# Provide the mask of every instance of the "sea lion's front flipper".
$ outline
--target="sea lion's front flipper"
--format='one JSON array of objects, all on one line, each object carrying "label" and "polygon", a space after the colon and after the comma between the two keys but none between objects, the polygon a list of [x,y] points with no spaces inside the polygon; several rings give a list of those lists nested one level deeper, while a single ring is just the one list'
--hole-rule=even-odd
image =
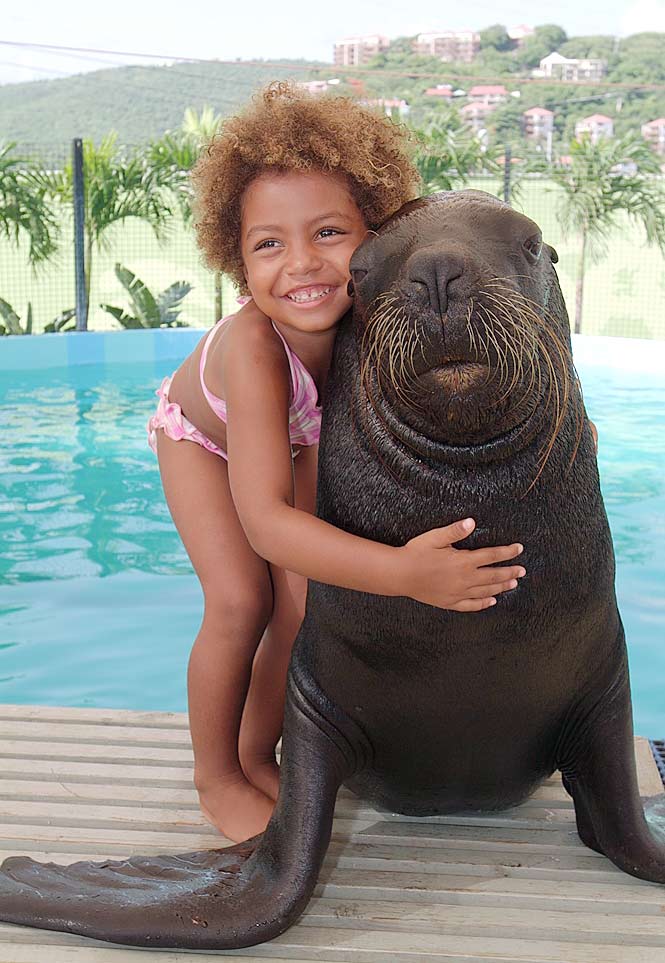
[{"label": "sea lion's front flipper", "polygon": [[636,877],[653,882],[665,883],[665,806],[661,802],[665,797],[657,797],[650,802],[648,822],[639,793],[635,761],[630,692],[627,668],[624,664],[613,683],[603,693],[596,693],[593,703],[573,715],[562,743],[559,764],[564,777],[564,785],[573,798],[579,835],[584,843],[605,855],[622,870]]},{"label": "sea lion's front flipper", "polygon": [[177,855],[135,857],[125,861],[79,862],[67,867],[38,863],[24,857],[7,858],[0,868],[0,920],[78,934],[112,942],[133,945],[214,950],[247,947],[276,937],[295,921],[309,901],[329,841],[338,786],[353,768],[353,754],[343,736],[307,701],[290,679],[286,705],[279,802],[264,835],[227,849]]}]

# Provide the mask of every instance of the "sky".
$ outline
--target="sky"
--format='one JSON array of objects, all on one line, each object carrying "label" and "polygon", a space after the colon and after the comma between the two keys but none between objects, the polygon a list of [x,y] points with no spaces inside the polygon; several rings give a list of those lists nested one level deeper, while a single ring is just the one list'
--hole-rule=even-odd
[{"label": "sky", "polygon": [[127,56],[51,51],[21,45],[40,44],[153,54],[168,58],[264,59],[299,58],[331,61],[334,40],[353,35],[375,33],[393,37],[434,29],[481,29],[497,22],[505,25],[557,23],[570,35],[609,34],[620,37],[643,31],[665,32],[665,0],[560,0],[548,6],[543,0],[487,0],[445,5],[439,0],[421,0],[416,4],[398,0],[329,0],[325,5],[306,0],[260,0],[227,3],[207,0],[189,0],[185,3],[161,0],[158,13],[151,13],[148,4],[131,0],[93,4],[89,0],[32,0],[25,5],[13,3],[3,14],[0,41],[0,83],[14,83],[69,75],[121,64],[157,62]]}]

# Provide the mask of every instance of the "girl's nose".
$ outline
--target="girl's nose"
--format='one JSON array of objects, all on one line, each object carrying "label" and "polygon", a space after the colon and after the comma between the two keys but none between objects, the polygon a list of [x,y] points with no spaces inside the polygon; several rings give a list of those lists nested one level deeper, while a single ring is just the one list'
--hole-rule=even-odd
[{"label": "girl's nose", "polygon": [[315,246],[309,245],[300,245],[291,247],[287,263],[287,272],[292,275],[304,275],[309,274],[318,269],[322,263],[320,253]]}]

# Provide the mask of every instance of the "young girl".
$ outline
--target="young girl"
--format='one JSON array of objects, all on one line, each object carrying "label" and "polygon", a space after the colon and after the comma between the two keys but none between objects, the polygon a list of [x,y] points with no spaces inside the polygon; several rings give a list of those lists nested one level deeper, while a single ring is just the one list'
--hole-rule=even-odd
[{"label": "young girl", "polygon": [[230,839],[240,841],[264,830],[278,794],[278,770],[273,752],[281,732],[286,673],[292,645],[303,616],[307,578],[380,595],[408,595],[423,602],[460,611],[478,611],[494,603],[496,594],[514,587],[524,568],[486,566],[518,556],[521,545],[468,552],[450,547],[474,528],[471,519],[421,535],[399,549],[344,533],[314,516],[320,405],[337,324],[352,303],[347,291],[350,256],[366,235],[415,194],[419,178],[406,153],[404,130],[345,98],[314,98],[287,84],[270,85],[244,112],[228,120],[194,168],[198,240],[210,265],[231,275],[250,300],[234,314],[218,322],[159,392],[159,406],[149,425],[169,508],[202,586],[205,604],[203,621],[192,650],[188,674],[189,716],[195,761],[194,778],[203,814]]}]

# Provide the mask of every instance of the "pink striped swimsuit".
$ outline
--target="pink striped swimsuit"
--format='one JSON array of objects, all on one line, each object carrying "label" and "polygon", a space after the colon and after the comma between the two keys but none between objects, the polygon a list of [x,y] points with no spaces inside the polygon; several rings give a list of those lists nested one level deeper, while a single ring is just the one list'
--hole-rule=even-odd
[{"label": "pink striped swimsuit", "polygon": [[[318,392],[311,374],[290,347],[273,321],[273,328],[281,339],[288,359],[291,378],[291,402],[289,410],[289,432],[291,445],[310,446],[318,443],[320,433],[321,409],[317,404]],[[147,427],[149,446],[156,452],[156,430],[161,428],[173,440],[188,440],[227,460],[227,453],[208,438],[185,417],[179,405],[169,400],[168,394],[173,376],[165,377],[156,393],[159,401],[155,414],[149,419]],[[204,395],[214,413],[226,424],[226,402],[211,392],[204,383],[204,372],[209,346],[216,332],[233,314],[217,322],[206,337],[201,355],[199,370],[201,387]]]}]

